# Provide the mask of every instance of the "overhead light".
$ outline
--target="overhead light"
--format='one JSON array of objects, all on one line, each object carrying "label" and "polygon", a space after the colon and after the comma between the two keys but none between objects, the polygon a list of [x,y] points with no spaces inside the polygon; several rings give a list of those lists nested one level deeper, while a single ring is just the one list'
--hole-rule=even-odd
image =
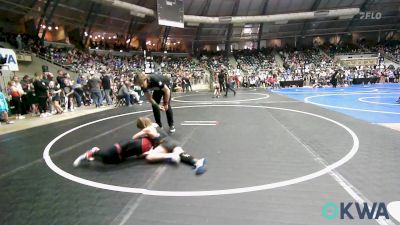
[{"label": "overhead light", "polygon": [[120,52],[123,52],[123,50],[120,50]]},{"label": "overhead light", "polygon": [[155,46],[155,43],[153,43],[153,46]]},{"label": "overhead light", "polygon": [[180,41],[178,41],[177,44],[180,44]]},{"label": "overhead light", "polygon": [[60,28],[57,26],[55,26],[55,30],[58,30]]},{"label": "overhead light", "polygon": [[101,39],[104,40],[105,38],[103,35]]},{"label": "overhead light", "polygon": [[108,37],[109,41],[111,38],[112,37]]},{"label": "overhead light", "polygon": [[95,39],[98,39],[97,35],[96,37],[95,35]]},{"label": "overhead light", "polygon": [[116,39],[118,37],[115,35],[114,34],[113,39]]},{"label": "overhead light", "polygon": [[97,50],[100,48],[98,47],[94,48]]},{"label": "overhead light", "polygon": [[52,29],[51,25],[50,27],[49,25],[48,30],[51,31]]},{"label": "overhead light", "polygon": [[91,38],[92,38],[92,35],[88,36]]},{"label": "overhead light", "polygon": [[46,25],[42,25],[42,28],[45,29],[46,27]]},{"label": "overhead light", "polygon": [[85,30],[84,35],[84,36],[88,36],[88,34]]},{"label": "overhead light", "polygon": [[129,39],[125,41],[127,42],[125,43],[130,43],[131,40]]}]

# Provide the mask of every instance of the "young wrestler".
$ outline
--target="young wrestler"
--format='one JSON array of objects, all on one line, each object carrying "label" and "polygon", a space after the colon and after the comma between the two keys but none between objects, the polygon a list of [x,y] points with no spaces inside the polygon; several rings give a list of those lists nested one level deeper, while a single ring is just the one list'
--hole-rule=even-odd
[{"label": "young wrestler", "polygon": [[150,140],[153,146],[153,149],[147,152],[145,156],[146,160],[151,161],[159,161],[167,159],[177,163],[180,161],[193,167],[196,175],[202,175],[206,170],[206,160],[203,158],[197,159],[185,152],[181,146],[174,140],[163,131],[157,124],[152,122],[149,118],[141,117],[137,120],[137,127],[142,130],[133,136],[134,140],[146,137]]},{"label": "young wrestler", "polygon": [[141,157],[152,148],[152,144],[148,138],[138,138],[140,139],[121,141],[123,142],[116,143],[112,146],[106,149],[101,149],[97,147],[94,147],[78,157],[73,163],[74,167],[76,167],[80,165],[84,162],[95,160],[101,161],[107,164],[115,164],[123,162],[126,158],[131,157]]},{"label": "young wrestler", "polygon": [[205,167],[206,161],[204,158],[200,159],[193,158],[192,156],[183,151],[183,149],[172,139],[155,123],[153,123],[149,118],[140,117],[137,121],[137,126],[141,131],[134,135],[132,139],[114,144],[113,146],[107,149],[101,149],[97,147],[94,147],[78,157],[73,163],[74,167],[81,165],[84,162],[95,160],[101,161],[107,164],[115,164],[123,162],[126,158],[131,157],[144,158],[149,162],[161,162],[163,161],[173,163],[177,163],[182,162],[192,166],[196,175],[201,175],[206,171]]},{"label": "young wrestler", "polygon": [[220,87],[219,83],[217,79],[217,75],[215,75],[214,78],[213,85],[214,89],[214,93],[213,98],[219,98],[221,94],[220,91]]}]

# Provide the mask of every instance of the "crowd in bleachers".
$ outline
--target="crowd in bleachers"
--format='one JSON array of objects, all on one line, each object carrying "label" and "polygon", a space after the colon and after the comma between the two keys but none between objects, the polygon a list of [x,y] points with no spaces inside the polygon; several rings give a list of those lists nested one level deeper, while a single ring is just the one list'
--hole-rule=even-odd
[{"label": "crowd in bleachers", "polygon": [[289,81],[304,80],[306,84],[304,85],[310,86],[309,82],[313,79],[326,80],[332,72],[331,67],[332,69],[333,64],[332,59],[327,55],[323,53],[320,49],[316,48],[312,48],[308,49],[300,49],[302,50],[289,49],[281,50],[280,53],[284,61],[284,69],[281,75],[281,80],[285,81]]},{"label": "crowd in bleachers", "polygon": [[390,56],[391,59],[400,64],[400,44],[397,44],[395,45],[382,47],[384,48],[382,49],[385,54]]},{"label": "crowd in bleachers", "polygon": [[272,85],[277,82],[277,77],[281,69],[277,62],[275,60],[275,52],[271,49],[262,49],[261,51],[246,49],[247,50],[234,51],[233,54],[237,62],[239,71],[241,75],[239,79],[243,87],[258,87],[263,86]]},{"label": "crowd in bleachers", "polygon": [[0,42],[7,43],[14,47],[15,49],[20,50],[27,50],[31,51],[37,49],[37,45],[35,43],[36,38],[32,35],[15,33],[4,32],[2,28],[0,28]]},{"label": "crowd in bleachers", "polygon": [[127,75],[123,74],[117,77],[111,72],[105,68],[104,70],[96,71],[90,71],[87,75],[81,74],[76,79],[72,79],[69,74],[60,69],[55,76],[52,73],[46,72],[42,74],[35,74],[34,78],[26,75],[20,81],[18,76],[14,76],[8,83],[5,91],[7,96],[10,96],[10,104],[17,119],[24,119],[24,114],[31,114],[31,116],[36,116],[45,117],[66,112],[70,112],[79,107],[92,105],[96,107],[101,107],[106,105],[118,104],[121,100],[127,107],[137,103],[141,105],[140,94],[140,89],[133,85],[134,74],[131,73]]},{"label": "crowd in bleachers", "polygon": [[204,70],[201,66],[199,62],[191,57],[175,57],[167,56],[161,57],[154,57],[153,59],[161,68],[162,73],[166,76],[171,77],[172,86],[173,92],[183,92],[192,90],[192,84],[202,84],[206,83],[206,75]]},{"label": "crowd in bleachers", "polygon": [[81,51],[74,48],[73,49],[67,48],[60,48],[49,46],[41,49],[40,55],[44,57],[45,59],[70,71],[77,72],[81,71],[85,71],[94,66],[97,67],[106,67],[112,70],[125,71],[132,71],[143,67],[144,63],[144,59],[142,56],[136,55],[132,57],[115,56],[111,54],[103,55],[97,54],[94,52],[91,54],[88,52]]},{"label": "crowd in bleachers", "polygon": [[389,80],[398,81],[399,68],[389,67],[376,65],[358,66],[348,66],[342,65],[329,56],[334,56],[333,52],[336,54],[342,53],[351,54],[359,54],[375,52],[375,50],[364,46],[359,48],[349,48],[349,46],[342,47],[335,47],[332,52],[332,47],[325,52],[321,49],[316,48],[299,51],[292,50],[290,51],[286,51],[282,54],[284,59],[285,70],[282,76],[283,80],[304,80],[304,85],[309,86],[315,85],[319,86],[330,85],[333,74],[337,74],[336,76],[340,85],[351,84],[353,79],[364,78],[375,78],[374,80],[378,82],[388,82]]}]

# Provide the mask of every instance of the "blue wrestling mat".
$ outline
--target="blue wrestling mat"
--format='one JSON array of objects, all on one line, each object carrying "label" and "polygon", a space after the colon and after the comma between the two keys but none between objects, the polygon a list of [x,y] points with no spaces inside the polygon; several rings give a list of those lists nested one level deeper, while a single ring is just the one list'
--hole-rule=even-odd
[{"label": "blue wrestling mat", "polygon": [[396,84],[391,83],[389,84],[355,85],[349,87],[327,88],[288,88],[276,90],[272,90],[272,92],[286,96],[293,99],[316,105],[336,111],[360,119],[373,123],[400,123],[400,104],[396,102],[400,95],[400,84],[396,83]]}]

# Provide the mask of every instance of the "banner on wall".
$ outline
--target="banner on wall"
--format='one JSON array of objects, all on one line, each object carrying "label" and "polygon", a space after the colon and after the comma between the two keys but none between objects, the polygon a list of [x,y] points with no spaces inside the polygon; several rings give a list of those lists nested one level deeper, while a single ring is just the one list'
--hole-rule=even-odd
[{"label": "banner on wall", "polygon": [[18,63],[17,62],[17,58],[16,54],[12,49],[0,48],[0,62],[1,70],[8,71],[19,71]]}]

